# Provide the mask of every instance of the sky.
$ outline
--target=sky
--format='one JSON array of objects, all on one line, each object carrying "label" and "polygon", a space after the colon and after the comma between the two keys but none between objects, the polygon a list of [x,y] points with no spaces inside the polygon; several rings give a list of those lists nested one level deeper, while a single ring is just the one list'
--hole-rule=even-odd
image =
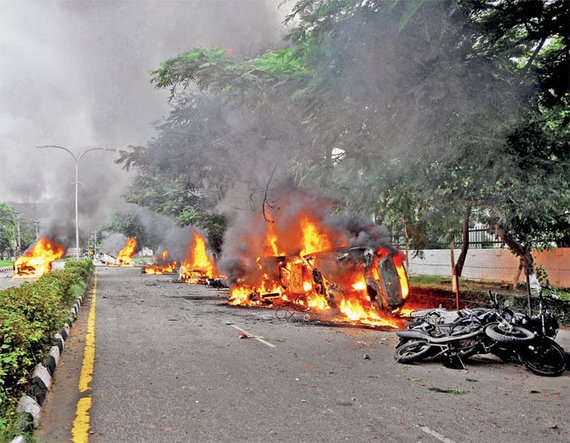
[{"label": "sky", "polygon": [[[267,48],[281,45],[284,31],[282,20],[286,12],[275,0],[0,0],[0,186],[0,202],[42,203],[43,217],[62,226],[69,226],[73,217],[74,161],[68,153],[55,149],[37,150],[37,145],[59,145],[67,148],[78,156],[90,147],[124,149],[129,145],[145,145],[154,135],[154,125],[169,113],[168,92],[155,89],[150,83],[150,73],[164,61],[194,47],[229,47],[236,56],[255,56]],[[91,225],[103,222],[113,210],[122,205],[121,195],[128,183],[129,176],[113,162],[116,154],[107,152],[88,152],[79,163],[80,189],[79,203],[80,225]]]}]

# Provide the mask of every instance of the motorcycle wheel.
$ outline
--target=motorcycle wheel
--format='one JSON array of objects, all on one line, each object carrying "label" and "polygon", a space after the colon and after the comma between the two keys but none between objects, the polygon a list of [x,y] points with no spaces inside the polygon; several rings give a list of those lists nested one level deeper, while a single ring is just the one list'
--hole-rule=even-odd
[{"label": "motorcycle wheel", "polygon": [[411,363],[422,360],[426,357],[431,354],[432,347],[427,341],[423,340],[410,340],[406,342],[397,346],[394,354],[394,358],[397,362],[402,363]]},{"label": "motorcycle wheel", "polygon": [[526,342],[531,340],[535,338],[535,334],[528,330],[519,326],[512,325],[512,330],[508,332],[503,330],[501,328],[499,323],[492,323],[485,327],[485,334],[492,339],[498,342],[503,343],[510,343],[510,344]]},{"label": "motorcycle wheel", "polygon": [[566,370],[567,364],[567,358],[565,350],[553,340],[547,337],[538,337],[518,351],[522,362],[529,370],[535,374],[545,376],[559,376]]}]

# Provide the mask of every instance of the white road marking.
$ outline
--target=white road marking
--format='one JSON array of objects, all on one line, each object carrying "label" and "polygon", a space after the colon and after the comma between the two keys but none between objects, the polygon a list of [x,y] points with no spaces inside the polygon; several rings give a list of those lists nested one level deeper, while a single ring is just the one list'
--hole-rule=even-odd
[{"label": "white road marking", "polygon": [[433,430],[426,426],[423,426],[417,425],[418,428],[427,434],[432,436],[444,443],[455,443],[454,441]]},{"label": "white road marking", "polygon": [[268,342],[262,338],[260,337],[255,336],[252,334],[239,327],[238,326],[233,324],[229,324],[229,326],[230,326],[253,338],[270,347],[275,348],[277,347],[273,344]]}]

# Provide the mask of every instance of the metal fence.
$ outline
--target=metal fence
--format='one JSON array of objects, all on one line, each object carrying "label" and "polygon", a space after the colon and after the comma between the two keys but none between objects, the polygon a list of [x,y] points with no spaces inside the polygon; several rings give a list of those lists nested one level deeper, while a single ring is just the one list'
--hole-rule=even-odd
[{"label": "metal fence", "polygon": [[[498,236],[487,229],[483,228],[473,228],[469,230],[469,248],[478,249],[504,248],[505,246]],[[431,239],[428,237],[426,244],[422,246],[422,249],[449,249],[450,243],[448,240],[438,239]],[[392,241],[393,245],[401,249],[405,249],[405,239],[402,233],[399,233],[393,236]],[[462,231],[459,230],[454,233],[454,246],[458,249],[463,246]],[[414,244],[410,244],[411,249],[415,248]]]}]

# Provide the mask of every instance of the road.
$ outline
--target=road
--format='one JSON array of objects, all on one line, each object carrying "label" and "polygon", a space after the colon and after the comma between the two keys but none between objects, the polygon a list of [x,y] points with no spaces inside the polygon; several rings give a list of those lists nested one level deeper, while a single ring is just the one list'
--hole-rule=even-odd
[{"label": "road", "polygon": [[[570,401],[568,373],[556,378],[537,377],[519,365],[503,363],[485,355],[469,363],[467,370],[448,369],[437,363],[403,365],[395,363],[392,356],[396,338],[394,333],[367,329],[318,326],[297,316],[288,320],[268,309],[231,307],[226,304],[225,295],[205,286],[174,283],[171,276],[144,276],[138,268],[98,268],[96,292],[82,310],[69,338],[51,390],[44,405],[36,436],[40,442],[71,441],[72,430],[88,424],[90,442],[343,442],[488,442],[570,441],[570,424],[567,417]],[[90,312],[95,318],[95,353],[93,377],[86,392],[80,393],[78,387]],[[83,397],[91,399],[91,407],[83,412],[77,405]]]}]

